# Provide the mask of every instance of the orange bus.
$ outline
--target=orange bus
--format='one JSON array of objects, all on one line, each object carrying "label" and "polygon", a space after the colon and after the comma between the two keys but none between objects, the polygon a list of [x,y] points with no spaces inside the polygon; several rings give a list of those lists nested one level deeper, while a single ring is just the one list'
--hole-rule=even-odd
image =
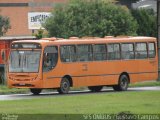
[{"label": "orange bus", "polygon": [[144,81],[155,80],[158,78],[158,66],[157,47],[156,38],[150,37],[117,37],[107,36],[103,38],[91,37],[82,38],[72,37],[68,39],[49,38],[45,38],[41,40],[32,40],[14,41],[11,45],[11,49],[8,67],[8,86],[11,88],[29,88],[33,94],[39,94],[42,89],[53,88],[57,89],[59,93],[63,94],[68,93],[71,87],[75,87],[86,86],[92,91],[99,91],[105,86],[112,86],[114,90],[119,91],[123,91],[127,90],[129,83]]}]

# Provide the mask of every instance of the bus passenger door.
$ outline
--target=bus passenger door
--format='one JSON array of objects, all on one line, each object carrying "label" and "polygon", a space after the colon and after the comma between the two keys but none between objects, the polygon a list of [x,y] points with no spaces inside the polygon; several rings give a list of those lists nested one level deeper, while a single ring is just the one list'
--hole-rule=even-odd
[{"label": "bus passenger door", "polygon": [[148,76],[148,80],[156,80],[158,76],[158,60],[156,54],[155,43],[153,42],[149,42],[148,45],[148,55],[149,59],[148,63],[149,61],[148,65],[149,64],[148,68],[149,72]]},{"label": "bus passenger door", "polygon": [[136,43],[136,58],[138,62],[139,65],[138,66],[139,71],[138,74],[139,77],[138,80],[139,81],[154,80],[156,77],[157,71],[156,73],[157,69],[157,63],[155,51],[155,43],[153,42],[146,44],[148,43],[142,42],[140,43]]},{"label": "bus passenger door", "polygon": [[58,58],[58,50],[57,46],[48,46],[44,49],[43,58],[43,64],[42,62],[43,66],[42,64],[43,68],[42,66],[43,74],[43,82],[44,88],[50,88],[55,87],[55,81],[56,83],[55,79],[53,82],[53,80],[55,77],[54,73],[56,72],[54,70],[57,64]]}]

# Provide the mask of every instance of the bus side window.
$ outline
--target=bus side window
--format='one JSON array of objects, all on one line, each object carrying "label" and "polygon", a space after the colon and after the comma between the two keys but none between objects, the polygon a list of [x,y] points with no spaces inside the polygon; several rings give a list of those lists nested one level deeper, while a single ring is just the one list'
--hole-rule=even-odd
[{"label": "bus side window", "polygon": [[92,61],[93,59],[92,46],[91,44],[85,44],[83,45],[77,45],[77,53],[78,57],[77,61]]},{"label": "bus side window", "polygon": [[146,59],[147,57],[147,44],[145,43],[136,43],[135,49],[136,47],[135,51],[136,59]]},{"label": "bus side window", "polygon": [[120,58],[120,45],[116,43],[112,44],[108,44],[107,47],[107,53],[108,51],[107,56],[108,60],[119,60]]},{"label": "bus side window", "polygon": [[155,49],[155,44],[153,43],[148,43],[148,54],[149,58],[154,58],[156,54]]},{"label": "bus side window", "polygon": [[74,45],[62,45],[64,46],[60,46],[60,51],[61,61],[64,62],[75,62],[76,60],[76,50]]},{"label": "bus side window", "polygon": [[93,51],[94,55],[92,56],[94,56],[94,60],[97,61],[106,60],[107,58],[106,48],[106,44],[95,44],[93,47]]},{"label": "bus side window", "polygon": [[132,43],[122,43],[121,46],[121,51],[122,59],[134,59],[134,48]]},{"label": "bus side window", "polygon": [[47,46],[44,51],[43,58],[43,70],[44,72],[49,71],[55,67],[57,63],[58,59],[58,50],[57,46]]}]

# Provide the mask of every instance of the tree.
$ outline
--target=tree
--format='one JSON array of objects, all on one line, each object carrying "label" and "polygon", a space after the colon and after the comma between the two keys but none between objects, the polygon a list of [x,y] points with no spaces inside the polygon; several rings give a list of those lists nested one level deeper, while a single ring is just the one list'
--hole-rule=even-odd
[{"label": "tree", "polygon": [[8,17],[4,17],[0,15],[0,36],[3,36],[7,31],[10,27],[10,22]]},{"label": "tree", "polygon": [[81,37],[84,36],[94,36],[103,37],[107,35],[111,35],[115,36],[120,35],[136,35],[137,25],[136,21],[132,16],[130,12],[126,7],[118,6],[111,2],[107,2],[104,0],[72,0],[74,1],[70,1],[67,5],[63,6],[60,5],[56,7],[52,13],[52,16],[46,20],[44,26],[48,32],[50,37],[51,36],[67,38],[73,36]]},{"label": "tree", "polygon": [[132,14],[137,21],[138,25],[139,26],[137,31],[137,35],[142,36],[151,36],[156,37],[157,35],[157,24],[156,20],[157,20],[156,16],[153,10],[151,9],[134,9],[136,10],[132,10]]}]

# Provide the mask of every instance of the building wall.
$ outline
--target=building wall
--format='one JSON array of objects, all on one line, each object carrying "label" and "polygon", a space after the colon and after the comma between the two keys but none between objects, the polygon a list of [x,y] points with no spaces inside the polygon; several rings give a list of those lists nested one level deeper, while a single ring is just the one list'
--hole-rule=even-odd
[{"label": "building wall", "polygon": [[132,4],[132,6],[134,9],[141,8],[153,9],[156,13],[157,9],[157,0],[139,0],[141,1],[137,1],[137,2]]},{"label": "building wall", "polygon": [[32,35],[32,30],[29,30],[28,27],[28,12],[50,12],[57,3],[64,3],[67,1],[65,0],[0,0],[0,15],[6,16],[10,18],[11,29],[9,29],[5,36],[28,36]]},{"label": "building wall", "polygon": [[136,2],[140,0],[116,0],[117,3],[123,5],[127,6],[130,10],[132,8],[132,4],[136,3]]}]

